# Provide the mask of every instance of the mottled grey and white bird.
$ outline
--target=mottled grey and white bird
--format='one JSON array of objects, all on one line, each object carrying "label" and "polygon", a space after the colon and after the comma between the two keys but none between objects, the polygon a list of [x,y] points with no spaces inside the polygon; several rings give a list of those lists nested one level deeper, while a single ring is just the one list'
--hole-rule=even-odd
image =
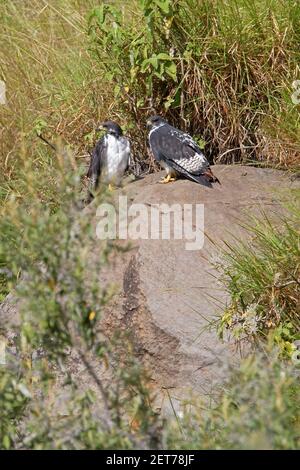
[{"label": "mottled grey and white bird", "polygon": [[148,137],[150,147],[154,157],[166,170],[167,176],[160,182],[167,183],[171,181],[175,181],[178,175],[182,175],[200,184],[211,187],[211,183],[217,182],[220,183],[217,177],[213,175],[212,171],[206,158],[199,147],[195,142],[190,135],[179,130],[168,124],[167,121],[159,116],[152,116],[147,121],[147,126],[150,131]]},{"label": "mottled grey and white bird", "polygon": [[128,139],[123,136],[123,132],[121,128],[116,122],[110,121],[106,121],[100,125],[99,130],[105,130],[106,134],[98,141],[92,153],[90,164],[87,175],[90,179],[90,192],[89,199],[93,198],[93,192],[95,192],[100,182],[111,187],[120,185],[122,178],[130,163],[130,143]]}]

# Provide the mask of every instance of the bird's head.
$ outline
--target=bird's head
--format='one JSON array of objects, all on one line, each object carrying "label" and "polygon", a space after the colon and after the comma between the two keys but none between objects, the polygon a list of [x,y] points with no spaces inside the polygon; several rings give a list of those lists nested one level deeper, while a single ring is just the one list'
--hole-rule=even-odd
[{"label": "bird's head", "polygon": [[166,121],[161,117],[157,115],[156,115],[149,117],[147,120],[147,127],[150,131],[153,128],[158,127],[166,123]]},{"label": "bird's head", "polygon": [[109,134],[119,137],[123,135],[123,132],[121,128],[116,122],[112,121],[106,121],[102,123],[101,123],[97,130],[103,130],[107,132]]}]

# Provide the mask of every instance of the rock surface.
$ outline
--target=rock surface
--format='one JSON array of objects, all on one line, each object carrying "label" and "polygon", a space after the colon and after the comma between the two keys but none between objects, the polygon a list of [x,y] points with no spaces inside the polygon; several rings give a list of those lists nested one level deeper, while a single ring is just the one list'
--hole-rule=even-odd
[{"label": "rock surface", "polygon": [[122,303],[112,310],[107,319],[107,325],[121,325],[132,330],[138,352],[151,371],[153,379],[160,388],[174,388],[174,394],[180,396],[188,389],[201,393],[208,393],[221,381],[226,369],[223,364],[237,360],[233,345],[219,341],[213,328],[208,327],[224,309],[228,301],[228,296],[222,285],[218,280],[218,273],[213,264],[220,259],[222,242],[234,238],[245,238],[245,233],[240,225],[249,213],[259,214],[262,209],[270,213],[283,210],[278,201],[284,198],[284,190],[295,186],[300,183],[291,182],[287,174],[279,171],[241,166],[224,166],[218,165],[212,169],[222,184],[210,189],[183,179],[166,185],[157,184],[164,173],[151,175],[141,181],[128,185],[126,191],[132,203],[142,203],[148,206],[159,204],[204,204],[204,221],[205,241],[202,249],[193,251],[186,250],[186,240],[142,240],[138,242],[136,250],[121,270],[124,278]]},{"label": "rock surface", "polygon": [[[120,327],[132,333],[136,352],[147,366],[157,390],[171,389],[172,396],[180,398],[190,390],[196,393],[208,393],[221,382],[225,372],[224,363],[238,360],[238,356],[230,342],[221,343],[210,325],[224,309],[229,298],[218,278],[218,273],[213,265],[220,257],[220,248],[224,240],[246,237],[240,224],[249,213],[259,213],[260,209],[277,212],[282,210],[278,201],[284,199],[286,189],[299,186],[299,181],[292,182],[287,174],[280,171],[241,166],[228,166],[218,165],[212,169],[222,184],[210,189],[183,179],[166,185],[157,184],[164,173],[151,175],[127,185],[113,196],[116,202],[119,194],[127,195],[130,203],[143,203],[150,209],[153,204],[204,204],[205,223],[204,227],[205,239],[203,248],[199,250],[186,250],[186,240],[135,240],[131,250],[119,256],[99,281],[103,283],[113,281],[119,285],[120,291],[106,312],[104,326],[108,332]],[[0,323],[5,318],[6,325],[17,322],[18,312],[9,298],[0,307]],[[93,204],[86,209],[95,225],[98,219],[95,214],[96,208]],[[78,374],[82,375],[85,369],[79,366]],[[90,248],[95,255],[95,246]]]}]

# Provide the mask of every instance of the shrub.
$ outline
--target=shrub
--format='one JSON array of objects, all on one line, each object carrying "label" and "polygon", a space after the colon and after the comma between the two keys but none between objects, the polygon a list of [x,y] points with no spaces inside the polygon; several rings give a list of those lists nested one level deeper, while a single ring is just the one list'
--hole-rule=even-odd
[{"label": "shrub", "polygon": [[[148,378],[138,361],[131,353],[131,345],[128,336],[117,331],[108,338],[101,326],[103,309],[114,293],[112,286],[100,284],[99,274],[117,248],[108,243],[102,243],[92,260],[89,254],[89,245],[95,242],[94,230],[89,215],[80,211],[80,175],[74,159],[66,153],[58,153],[57,176],[57,191],[60,195],[61,207],[54,212],[46,208],[39,198],[32,175],[26,173],[32,183],[30,205],[12,198],[2,213],[0,246],[2,253],[6,253],[7,268],[20,280],[15,287],[15,294],[20,303],[21,327],[13,346],[20,365],[13,369],[10,364],[0,372],[0,406],[1,410],[0,445],[6,448],[109,448],[156,447],[159,440],[158,418],[152,407],[152,398],[147,386]],[[70,351],[78,363],[82,364],[93,385],[82,390],[78,381],[72,374],[72,368],[68,368]],[[59,407],[61,397],[65,392],[68,398],[64,399],[63,419]],[[7,227],[13,228],[14,238],[10,237]],[[106,382],[102,377],[99,368],[106,372]],[[58,383],[64,392],[58,393]],[[49,400],[51,395],[55,396],[54,400]]]},{"label": "shrub", "polygon": [[249,2],[245,0],[219,1],[157,1],[139,0],[137,13],[130,19],[114,6],[104,4],[91,12],[89,19],[89,33],[92,43],[92,48],[99,62],[99,70],[104,68],[107,79],[114,84],[114,100],[112,110],[121,114],[132,129],[131,133],[136,143],[137,158],[141,162],[146,154],[145,141],[145,116],[153,112],[165,114],[170,121],[196,135],[200,135],[206,143],[206,152],[215,162],[226,162],[255,160],[272,161],[283,166],[291,164],[298,167],[298,111],[291,99],[292,83],[295,78],[298,62],[299,10],[294,2],[262,1]]},{"label": "shrub", "polygon": [[300,248],[299,225],[300,217],[299,190],[290,193],[289,211],[286,216],[271,220],[265,215],[260,219],[256,219],[244,227],[249,232],[249,240],[245,242],[238,242],[233,245],[228,244],[225,256],[225,264],[219,267],[224,276],[224,281],[229,290],[231,297],[231,304],[224,313],[221,321],[219,330],[221,335],[226,327],[239,339],[247,338],[256,341],[260,338],[268,339],[270,332],[274,341],[280,348],[283,354],[290,356],[294,350],[293,342],[300,337],[300,312],[299,308],[300,288]]},{"label": "shrub", "polygon": [[241,363],[240,369],[232,371],[230,380],[220,394],[215,394],[213,403],[210,407],[206,402],[193,399],[186,403],[180,422],[180,432],[176,420],[171,423],[168,439],[168,446],[172,448],[195,449],[295,449],[299,448],[300,415],[299,400],[299,368],[297,374],[295,369],[284,364],[273,354],[258,354],[249,357]]}]

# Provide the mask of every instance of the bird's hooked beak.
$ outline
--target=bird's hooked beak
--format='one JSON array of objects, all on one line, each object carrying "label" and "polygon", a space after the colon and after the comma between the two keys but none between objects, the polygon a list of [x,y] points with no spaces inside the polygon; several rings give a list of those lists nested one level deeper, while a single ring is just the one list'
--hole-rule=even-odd
[{"label": "bird's hooked beak", "polygon": [[103,123],[101,123],[96,129],[96,131],[101,131],[105,130],[105,126],[104,128]]},{"label": "bird's hooked beak", "polygon": [[146,122],[146,126],[149,130],[152,126],[152,123],[150,119],[149,118]]}]

